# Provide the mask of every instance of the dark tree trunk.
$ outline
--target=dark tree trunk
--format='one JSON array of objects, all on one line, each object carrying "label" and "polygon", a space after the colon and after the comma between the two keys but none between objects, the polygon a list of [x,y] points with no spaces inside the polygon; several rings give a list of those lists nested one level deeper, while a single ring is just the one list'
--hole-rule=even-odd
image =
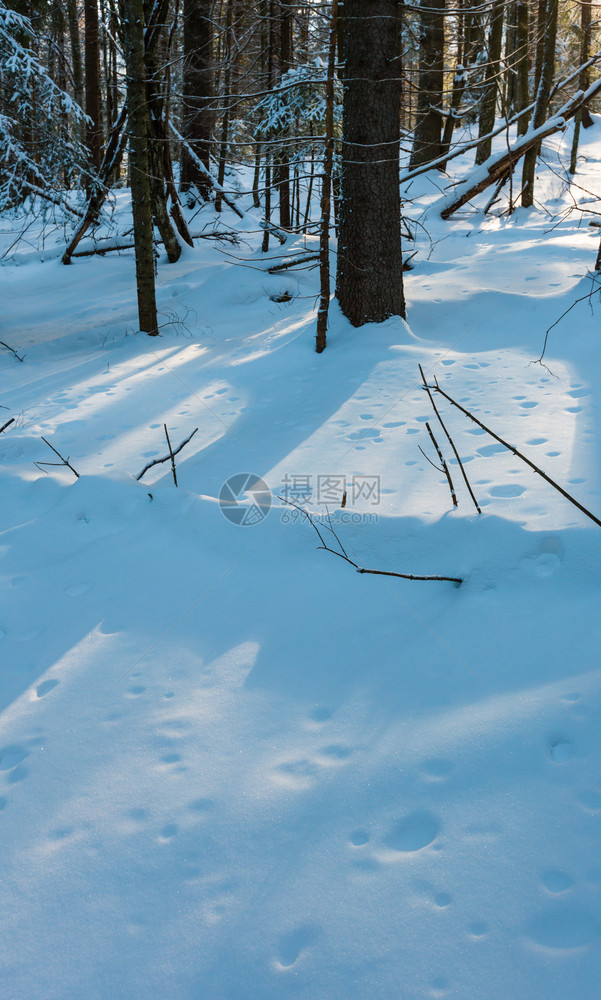
[{"label": "dark tree trunk", "polygon": [[[279,207],[280,227],[287,229],[291,228],[290,189],[290,168],[286,150],[282,150],[278,154],[275,170],[275,179],[278,185],[279,195]],[[291,5],[284,0],[280,0],[280,42],[279,75],[280,79],[292,67],[292,12]],[[286,134],[281,136],[285,142]]]},{"label": "dark tree trunk", "polygon": [[[500,61],[502,49],[504,12],[505,0],[495,0],[491,14],[491,20],[487,48],[487,64],[479,124],[479,137],[487,136],[493,130],[495,121]],[[483,138],[477,147],[475,163],[480,165],[491,156],[492,138]]]},{"label": "dark tree trunk", "polygon": [[84,93],[83,70],[81,47],[77,9],[77,4],[76,0],[67,0],[67,17],[69,32],[74,91],[74,98],[79,105],[83,110],[84,100]]},{"label": "dark tree trunk", "polygon": [[[529,53],[528,49],[529,31],[529,11],[528,0],[516,0],[516,30],[515,34],[516,44],[515,65],[516,77],[515,100],[515,112],[523,111],[529,105]],[[524,135],[528,126],[527,116],[523,115],[518,121],[517,134]]]},{"label": "dark tree trunk", "polygon": [[316,345],[316,353],[322,353],[326,346],[327,324],[330,300],[330,252],[329,248],[330,228],[332,171],[334,146],[334,81],[336,48],[337,0],[332,0],[330,34],[326,86],[325,145],[321,201],[320,240],[320,301],[317,318]]},{"label": "dark tree trunk", "polygon": [[148,120],[144,48],[144,15],[143,0],[124,0],[125,64],[126,62],[130,169],[135,249],[138,308],[140,330],[151,335],[158,335],[158,326],[155,291],[154,262],[150,182],[150,162],[148,146]]},{"label": "dark tree trunk", "polygon": [[[545,121],[554,74],[555,58],[555,50],[558,16],[558,0],[547,0],[546,15],[544,22],[544,40],[543,57],[535,106],[532,118],[531,128],[535,129],[541,126]],[[541,144],[537,144],[526,152],[524,159],[522,178],[522,207],[532,207],[534,200],[534,188],[536,164]]]},{"label": "dark tree trunk", "polygon": [[420,44],[417,113],[417,120],[410,163],[411,168],[419,166],[442,155],[442,109],[444,66],[444,14],[445,0],[422,0],[422,7],[420,15]]},{"label": "dark tree trunk", "polygon": [[343,93],[343,156],[337,266],[337,295],[342,311],[354,326],[383,321],[391,316],[405,316],[402,276],[399,174],[399,123],[401,88],[397,62],[401,47],[400,6],[397,0],[372,0],[367,13],[363,0],[345,0],[345,29],[344,48],[346,60]]},{"label": "dark tree trunk", "polygon": [[[214,119],[214,113],[210,108],[214,84],[213,59],[213,25],[212,20],[213,0],[184,0],[184,28],[183,33],[184,55],[183,88],[183,136],[204,165],[209,171]],[[181,184],[182,191],[189,191],[191,187],[195,187],[203,199],[208,200],[211,192],[211,186],[207,176],[200,172],[184,146],[182,151]]]},{"label": "dark tree trunk", "polygon": [[[580,61],[581,65],[587,62],[590,56],[591,20],[591,2],[582,2],[580,8],[581,17],[580,22]],[[583,109],[577,113],[575,120],[574,131],[571,151],[570,170],[572,174],[576,173],[579,135],[583,117]],[[580,90],[587,90],[590,80],[590,69],[586,69],[581,72],[578,85]]]},{"label": "dark tree trunk", "polygon": [[100,67],[99,32],[98,9],[97,0],[84,0],[85,34],[85,110],[92,123],[88,123],[86,139],[90,155],[90,164],[93,170],[97,174],[101,164],[103,140],[100,107]]}]

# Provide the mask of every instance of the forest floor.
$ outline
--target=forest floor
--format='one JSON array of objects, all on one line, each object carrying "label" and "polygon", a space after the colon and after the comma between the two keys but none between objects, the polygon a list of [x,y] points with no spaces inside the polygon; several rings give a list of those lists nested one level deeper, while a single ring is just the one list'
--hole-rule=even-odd
[{"label": "forest floor", "polygon": [[[559,162],[567,157],[571,136],[546,146],[550,167],[539,170],[540,207],[500,218],[481,214],[486,195],[444,224],[434,210],[444,178],[426,176],[410,185],[406,210],[418,233],[414,270],[405,275],[409,318],[353,330],[333,305],[327,351],[314,354],[317,270],[269,275],[249,222],[239,247],[202,239],[173,266],[159,260],[158,297],[164,327],[156,340],[137,334],[133,250],[60,263],[61,231],[41,233],[33,217],[24,242],[10,248],[24,220],[0,218],[1,339],[26,358],[0,350],[0,425],[16,417],[0,437],[0,935],[1,995],[12,1000],[288,1000],[477,1000],[594,1000],[601,971],[601,663],[601,530],[547,483],[440,397],[436,398],[483,512],[478,516],[420,383],[418,367],[600,517],[599,459],[601,343],[599,294],[582,301],[551,331],[543,366],[537,363],[548,327],[599,283],[592,275],[600,233],[572,203],[600,212],[601,200],[576,187],[567,192]],[[395,572],[462,577],[462,585],[363,575],[324,550],[303,515],[277,498],[285,495],[316,513],[328,508],[341,543],[357,565]],[[261,476],[273,494],[271,509],[242,526],[227,519],[218,500],[224,481],[244,472]],[[600,120],[584,134],[577,184],[598,191],[601,162]],[[445,451],[460,503],[454,511],[446,481],[421,452],[436,460],[424,422],[428,421]],[[147,463],[166,454],[165,423],[174,446],[199,429],[177,458],[178,489],[166,462],[135,478]],[[205,207],[192,225],[229,228],[237,218]],[[113,221],[120,233],[128,228],[127,192],[120,192]],[[78,470],[33,464],[57,461],[42,435]]]}]

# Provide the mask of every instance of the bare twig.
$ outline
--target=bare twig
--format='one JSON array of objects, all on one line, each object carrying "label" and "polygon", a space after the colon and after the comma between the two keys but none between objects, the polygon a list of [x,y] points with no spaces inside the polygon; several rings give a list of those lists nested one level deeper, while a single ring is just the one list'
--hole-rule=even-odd
[{"label": "bare twig", "polygon": [[453,451],[463,476],[468,491],[479,515],[481,511],[470,484],[466,473],[454,443],[441,417],[432,395],[430,388],[426,381],[422,366],[418,365],[423,382],[423,386],[429,397],[435,413],[442,428]]},{"label": "bare twig", "polygon": [[434,389],[442,395],[453,405],[468,417],[494,439],[523,461],[579,510],[598,525],[601,526],[601,519],[595,515],[581,504],[534,463],[514,447],[489,428],[481,421],[444,391],[437,384]]},{"label": "bare twig", "polygon": [[458,507],[458,503],[451,475],[441,450],[436,440],[432,430],[428,422],[425,425],[428,432],[439,457],[442,467],[440,471],[444,471],[447,479],[454,507]]},{"label": "bare twig", "polygon": [[70,463],[69,457],[65,459],[47,440],[47,439],[42,436],[42,441],[61,459],[61,463],[39,462],[35,462],[34,464],[43,471],[45,471],[43,467],[46,466],[54,466],[58,467],[62,465],[69,468],[77,478],[80,478],[79,474]]},{"label": "bare twig", "polygon": [[451,582],[460,586],[464,579],[437,575],[422,575],[406,574],[390,571],[374,570],[361,567],[348,556],[331,524],[327,525],[342,550],[339,552],[327,545],[311,514],[302,507],[287,499],[278,497],[283,502],[299,510],[306,518],[316,532],[321,542],[320,548],[337,556],[355,568],[358,573],[364,574],[388,576],[415,581],[436,581]]},{"label": "bare twig", "polygon": [[[173,466],[173,460],[174,458],[192,438],[199,428],[196,428],[175,450],[171,450],[171,447],[169,443],[170,453],[166,456],[162,458],[154,460],[147,464],[136,478],[137,482],[141,479],[149,469],[157,465],[171,460]],[[175,484],[177,487],[177,480]],[[175,471],[174,473],[174,479],[175,477]]]},{"label": "bare twig", "polygon": [[[544,340],[543,349],[539,358],[534,363],[538,363],[542,364],[544,356],[546,351],[549,334],[554,327],[558,325],[565,316],[579,303],[588,299],[590,301],[594,293],[601,289],[601,283],[600,283],[591,288],[590,292],[576,299],[546,331]],[[597,275],[591,275],[593,284]]]},{"label": "bare twig", "polygon": [[20,356],[16,351],[16,350],[9,345],[4,342],[0,341],[0,346],[3,346],[5,348],[15,356],[19,362],[24,362],[24,356]]},{"label": "bare twig", "polygon": [[174,486],[178,487],[176,471],[175,458],[172,448],[168,432],[167,426],[168,425],[164,424],[164,429],[167,442],[169,450],[169,454],[171,459],[172,472],[174,480]]},{"label": "bare twig", "polygon": [[1,427],[0,428],[0,433],[1,433],[9,427],[15,420],[14,416]]}]

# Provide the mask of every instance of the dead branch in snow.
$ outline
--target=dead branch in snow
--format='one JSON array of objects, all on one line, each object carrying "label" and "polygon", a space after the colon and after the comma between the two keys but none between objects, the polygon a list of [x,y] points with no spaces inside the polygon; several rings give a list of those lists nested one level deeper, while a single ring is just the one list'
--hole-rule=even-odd
[{"label": "dead branch in snow", "polygon": [[40,470],[45,472],[45,466],[51,467],[57,467],[64,466],[69,468],[77,478],[81,478],[79,474],[70,463],[69,457],[65,458],[42,436],[42,441],[62,460],[58,463],[48,462],[39,462],[37,461],[34,463]]},{"label": "dead branch in snow", "polygon": [[293,258],[277,265],[272,266],[266,269],[268,273],[273,274],[292,268],[303,265],[309,262],[316,261],[320,259],[319,253],[311,253],[311,254],[300,257]]},{"label": "dead branch in snow", "polygon": [[0,346],[4,347],[16,357],[19,362],[23,362],[25,356],[20,356],[14,348],[4,342],[0,341]]},{"label": "dead branch in snow", "polygon": [[457,186],[453,193],[444,197],[440,215],[445,221],[456,211],[491,185],[498,184],[509,175],[519,160],[534,146],[538,146],[543,139],[563,130],[570,119],[601,90],[601,77],[585,91],[579,91],[571,98],[554,114],[538,128],[528,131],[503,153],[494,154],[484,163],[476,168],[462,181]]},{"label": "dead branch in snow", "polygon": [[[131,249],[135,247],[134,241],[124,242],[118,238],[95,241],[93,248],[89,249],[79,250],[72,253],[70,257],[83,257],[97,255],[103,255],[107,253]],[[224,232],[200,233],[190,233],[191,239],[206,239],[238,245],[240,241],[237,233],[225,231]],[[154,244],[162,244],[165,242],[160,238],[153,238]]]},{"label": "dead branch in snow", "polygon": [[15,420],[14,416],[2,426],[0,428],[0,433],[1,433],[7,429]]},{"label": "dead branch in snow", "polygon": [[192,438],[199,428],[197,428],[174,450],[172,450],[166,426],[164,424],[165,433],[167,438],[169,449],[169,454],[164,457],[152,461],[146,465],[136,478],[138,482],[150,468],[168,461],[172,462],[172,468],[175,484],[177,487],[177,482],[174,458],[185,446]]},{"label": "dead branch in snow", "polygon": [[428,422],[425,425],[440,460],[441,464],[440,468],[431,461],[419,445],[419,449],[430,464],[439,471],[445,473],[452,498],[453,505],[457,507],[458,503],[451,475],[444,457]]},{"label": "dead branch in snow", "polygon": [[434,411],[452,449],[462,474],[466,487],[479,515],[481,511],[470,484],[462,462],[455,445],[440,414],[436,405],[429,387],[426,381],[422,366],[418,365],[423,382],[423,387],[427,393]]},{"label": "dead branch in snow", "polygon": [[333,527],[328,513],[328,524],[325,525],[335,538],[340,550],[339,551],[327,545],[324,538],[311,514],[302,507],[287,499],[278,497],[283,502],[295,508],[305,516],[315,531],[321,543],[318,547],[337,556],[355,568],[356,573],[394,577],[414,581],[436,581],[451,582],[459,585],[463,584],[463,579],[439,575],[423,575],[407,574],[390,571],[376,570],[361,567],[349,557]]},{"label": "dead branch in snow", "polygon": [[586,516],[601,527],[601,519],[595,515],[581,504],[563,488],[534,463],[517,449],[494,432],[481,421],[439,387],[437,380],[435,385],[429,388],[439,393],[471,420],[475,423],[495,440],[523,461],[536,473],[540,476]]},{"label": "dead branch in snow", "polygon": [[[546,350],[549,334],[554,327],[558,325],[563,318],[578,304],[583,301],[592,299],[592,295],[597,291],[601,289],[601,283],[594,285],[596,275],[592,275],[593,285],[588,293],[576,299],[558,318],[546,331],[544,340],[543,349],[539,358],[534,363],[543,364],[543,360]],[[601,270],[601,248],[600,246],[597,264],[596,271]],[[547,365],[543,365],[548,371]]]}]

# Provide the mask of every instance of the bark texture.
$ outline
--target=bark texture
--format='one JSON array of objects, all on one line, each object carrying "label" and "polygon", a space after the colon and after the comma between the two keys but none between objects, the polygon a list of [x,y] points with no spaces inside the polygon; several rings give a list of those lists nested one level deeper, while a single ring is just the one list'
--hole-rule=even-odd
[{"label": "bark texture", "polygon": [[402,275],[399,176],[399,121],[401,88],[398,70],[398,57],[400,53],[400,7],[396,0],[374,0],[368,6],[361,0],[344,0],[345,28],[344,48],[346,61],[343,92],[343,146],[337,270],[337,296],[342,311],[354,326],[383,321],[392,315],[405,316]]},{"label": "bark texture", "polygon": [[124,0],[125,23],[124,27],[127,88],[129,151],[134,232],[138,309],[140,330],[150,335],[158,335],[158,326],[155,291],[154,258],[149,167],[148,130],[148,118],[144,50],[144,15],[143,0]]},{"label": "bark texture", "polygon": [[[213,95],[214,72],[213,65],[213,0],[184,0],[184,28],[183,32],[184,54],[183,95],[183,135],[190,147],[209,171],[214,121],[214,112],[210,110],[210,102]],[[181,178],[181,191],[188,191],[193,186],[206,201],[211,192],[210,180],[198,170],[193,158],[184,146],[182,153]]]},{"label": "bark texture", "polygon": [[410,163],[410,167],[416,167],[439,157],[442,153],[442,110],[444,67],[444,14],[445,0],[422,0],[422,9],[420,15],[420,43],[417,112],[417,120]]}]

